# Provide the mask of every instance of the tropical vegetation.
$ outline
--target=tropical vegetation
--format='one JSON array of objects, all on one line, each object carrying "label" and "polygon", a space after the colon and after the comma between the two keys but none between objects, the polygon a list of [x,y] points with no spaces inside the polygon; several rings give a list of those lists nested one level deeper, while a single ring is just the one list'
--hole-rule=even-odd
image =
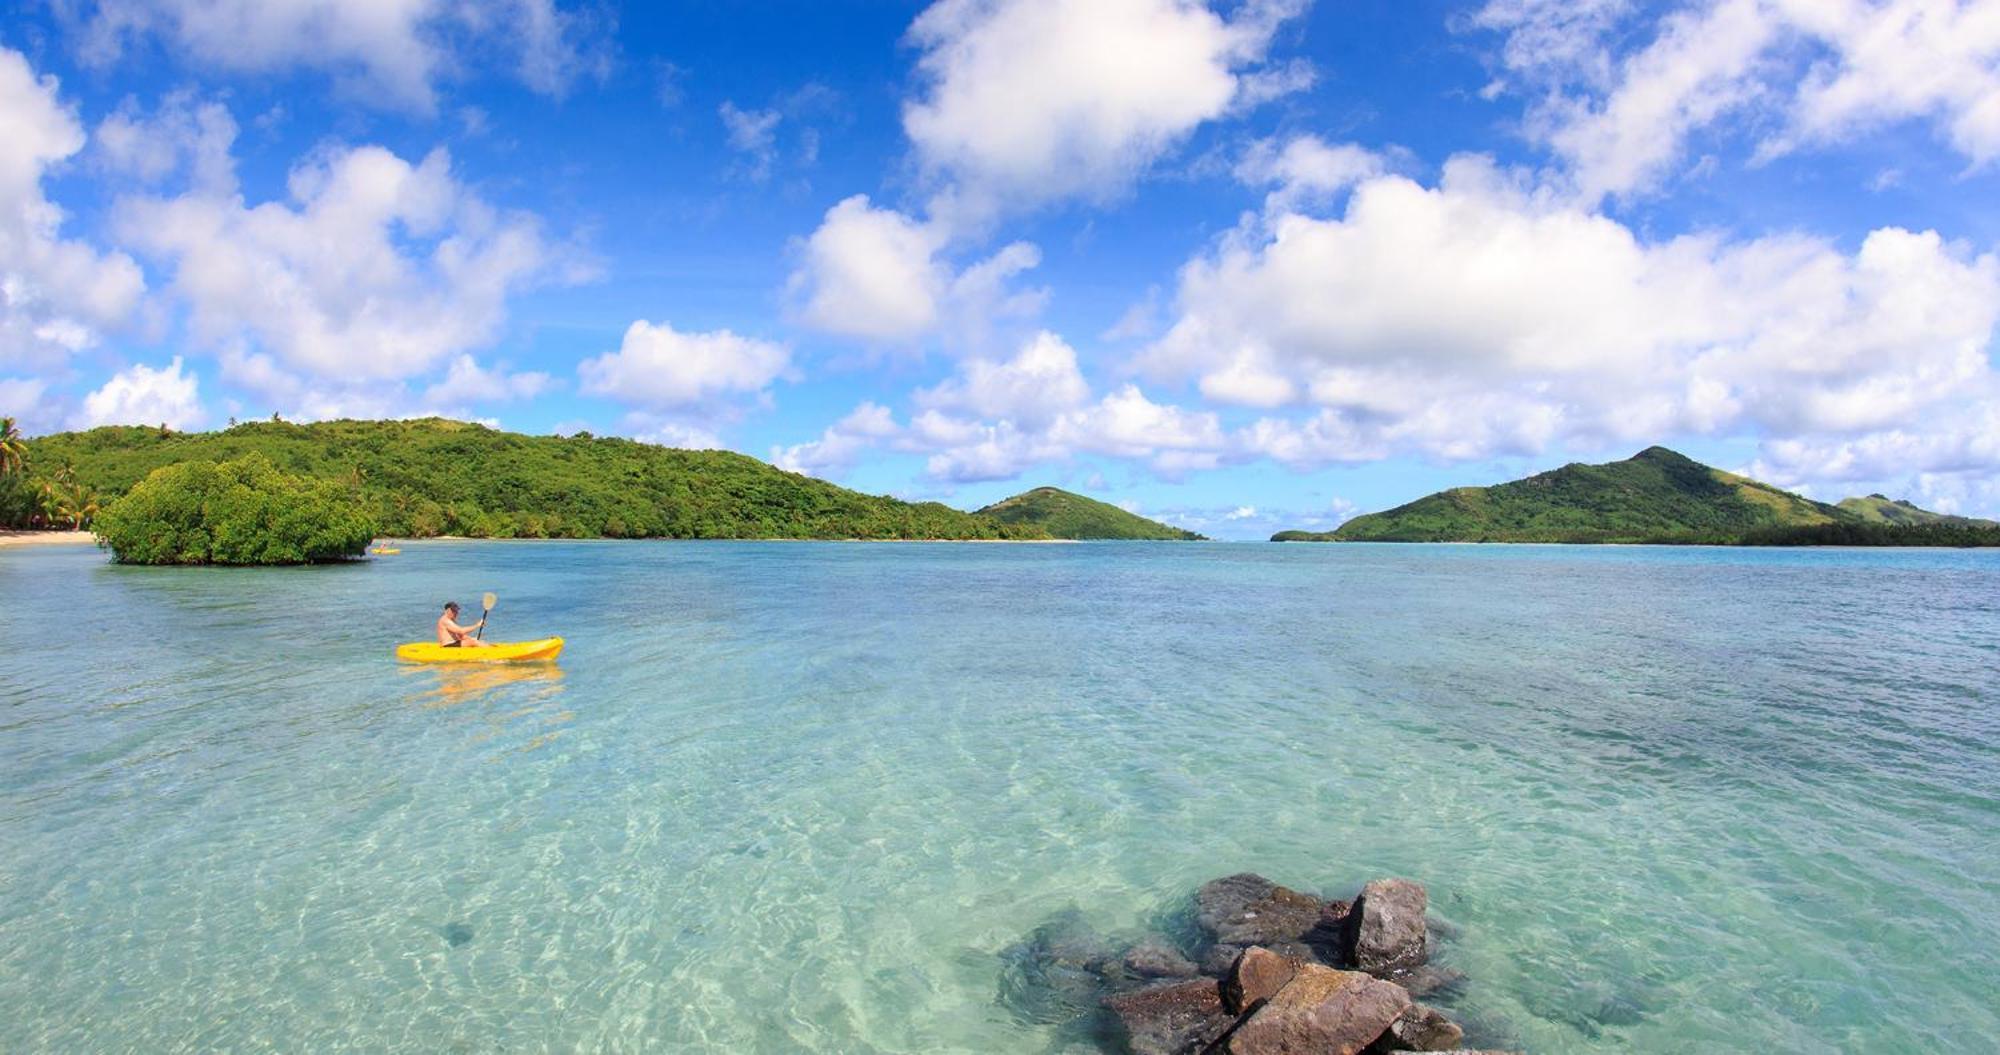
[{"label": "tropical vegetation", "polygon": [[102,506],[102,499],[96,488],[77,479],[70,465],[58,463],[46,477],[32,474],[28,443],[11,417],[0,417],[0,528],[59,528],[80,529],[89,527]]},{"label": "tropical vegetation", "polygon": [[1113,505],[1060,489],[1044,486],[1016,495],[978,510],[977,515],[1008,525],[1039,527],[1053,538],[1090,540],[1150,540],[1195,541],[1204,539],[1199,534],[1142,517]]},{"label": "tropical vegetation", "polygon": [[1386,511],[1357,517],[1331,532],[1282,531],[1272,541],[1357,541],[1754,544],[1763,545],[2000,545],[2000,525],[1937,514],[1875,495],[1830,506],[1745,477],[1709,467],[1663,447],[1651,447],[1627,460],[1600,465],[1572,464],[1520,480],[1487,487],[1462,487],[1439,492]]},{"label": "tropical vegetation", "polygon": [[[934,502],[912,503],[853,491],[727,451],[672,449],[619,438],[530,436],[432,417],[407,421],[252,422],[205,434],[138,427],[109,427],[28,439],[27,456],[33,464],[72,465],[74,479],[108,496],[123,495],[156,469],[185,462],[223,462],[259,454],[284,473],[338,484],[352,494],[382,534],[401,537],[458,536],[505,538],[709,538],[938,539],[1045,538],[1048,532],[1034,525],[1001,523]],[[114,512],[119,500],[103,503]]]},{"label": "tropical vegetation", "polygon": [[267,456],[255,452],[221,463],[202,461],[179,462],[153,471],[99,517],[95,532],[119,562],[137,564],[184,564],[259,565],[311,563],[358,557],[376,533],[376,524],[355,488],[329,479],[312,479],[280,471]]}]

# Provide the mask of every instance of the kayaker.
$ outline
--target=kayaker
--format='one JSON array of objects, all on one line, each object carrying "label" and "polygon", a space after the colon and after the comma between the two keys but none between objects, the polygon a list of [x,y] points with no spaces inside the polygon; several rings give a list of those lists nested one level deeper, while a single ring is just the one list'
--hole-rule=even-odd
[{"label": "kayaker", "polygon": [[438,644],[442,647],[489,647],[487,643],[473,635],[484,623],[483,619],[470,626],[461,626],[456,621],[461,607],[454,601],[446,603],[436,625]]}]

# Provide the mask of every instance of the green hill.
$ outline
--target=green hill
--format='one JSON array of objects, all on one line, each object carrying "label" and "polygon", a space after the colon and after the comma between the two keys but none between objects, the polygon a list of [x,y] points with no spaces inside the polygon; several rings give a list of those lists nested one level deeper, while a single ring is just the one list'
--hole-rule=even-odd
[{"label": "green hill", "polygon": [[1718,470],[1661,447],[1651,447],[1628,460],[1600,465],[1573,464],[1520,480],[1488,487],[1463,487],[1440,492],[1384,512],[1357,517],[1330,534],[1285,532],[1283,540],[1559,542],[1734,542],[1751,532],[1850,522],[1851,514],[1759,482]]},{"label": "green hill", "polygon": [[1923,509],[1906,500],[1892,500],[1881,494],[1872,494],[1864,497],[1853,497],[1842,500],[1838,505],[1842,509],[1865,523],[1905,525],[1928,524],[1951,524],[1963,526],[2000,527],[2000,522],[1939,513]]},{"label": "green hill", "polygon": [[342,482],[357,494],[388,536],[707,538],[938,539],[1041,538],[1047,534],[1032,525],[999,522],[941,505],[865,495],[731,452],[670,449],[623,439],[521,435],[432,417],[408,421],[257,422],[208,433],[180,433],[140,427],[110,427],[38,437],[27,442],[27,462],[33,473],[68,464],[79,482],[95,489],[112,503],[155,468],[184,461],[222,461],[260,452],[284,472]]},{"label": "green hill", "polygon": [[1054,538],[1088,540],[1150,540],[1195,541],[1204,540],[1201,535],[1142,517],[1106,503],[1052,487],[1039,487],[980,509],[976,515],[1007,525],[1038,528]]}]

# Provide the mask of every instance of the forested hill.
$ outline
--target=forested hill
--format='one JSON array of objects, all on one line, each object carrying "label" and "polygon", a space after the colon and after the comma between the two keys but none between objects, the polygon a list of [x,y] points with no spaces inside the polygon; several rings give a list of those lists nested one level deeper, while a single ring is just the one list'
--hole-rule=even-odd
[{"label": "forested hill", "polygon": [[1906,500],[1892,500],[1881,494],[1872,494],[1867,496],[1843,499],[1838,507],[1867,523],[1906,525],[1938,524],[1971,527],[2000,528],[2000,522],[1945,514],[1923,509]]},{"label": "forested hill", "polygon": [[1038,526],[1001,523],[943,505],[865,495],[732,452],[674,449],[615,438],[528,436],[442,418],[402,421],[256,422],[206,434],[137,427],[107,427],[28,440],[28,464],[47,469],[67,464],[79,480],[113,501],[156,468],[183,461],[220,461],[259,451],[285,471],[344,482],[361,495],[388,536],[422,537],[445,534],[488,537],[980,539],[1048,537]]},{"label": "forested hill", "polygon": [[1461,487],[1433,494],[1396,508],[1352,519],[1333,532],[1280,531],[1272,541],[1525,542],[1590,543],[1705,543],[1755,545],[2000,546],[2000,524],[1939,514],[1877,495],[1826,505],[1745,477],[1718,470],[1661,447],[1651,447],[1627,460],[1599,465],[1572,464],[1520,480],[1487,487]]},{"label": "forested hill", "polygon": [[1199,541],[1205,538],[1199,534],[1142,517],[1113,505],[1053,487],[1039,487],[980,509],[976,514],[1005,524],[1041,528],[1054,538],[1088,540],[1136,540]]},{"label": "forested hill", "polygon": [[1632,542],[1671,541],[1737,541],[1754,530],[1832,524],[1851,519],[1840,509],[1707,466],[1662,447],[1652,447],[1627,460],[1599,465],[1572,464],[1520,480],[1488,487],[1463,487],[1440,492],[1386,511],[1357,517],[1327,536],[1284,533],[1292,538],[1377,541]]}]

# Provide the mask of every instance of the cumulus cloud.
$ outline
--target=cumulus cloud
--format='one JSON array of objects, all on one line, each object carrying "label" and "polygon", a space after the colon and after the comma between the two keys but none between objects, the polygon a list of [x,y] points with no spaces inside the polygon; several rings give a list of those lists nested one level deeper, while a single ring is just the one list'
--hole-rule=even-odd
[{"label": "cumulus cloud", "polygon": [[1077,364],[1075,352],[1054,333],[1040,332],[1010,360],[1000,362],[978,359],[964,362],[958,375],[932,388],[918,391],[913,398],[923,408],[990,418],[1002,418],[1033,426],[1042,426],[1089,399],[1090,390]]},{"label": "cumulus cloud", "polygon": [[812,475],[838,474],[851,467],[871,447],[897,436],[900,431],[889,409],[873,402],[865,402],[825,430],[817,440],[789,446],[774,446],[770,453],[770,462],[785,470]]},{"label": "cumulus cloud", "polygon": [[[1568,161],[1583,197],[1651,191],[1675,173],[1693,136],[1733,118],[1758,128],[1763,158],[1811,145],[1841,142],[1872,129],[1906,120],[1929,120],[1949,146],[1976,165],[2000,157],[2000,20],[1990,0],[1704,0],[1669,11],[1650,26],[1635,25],[1642,9],[1613,0],[1573,4],[1537,0],[1490,0],[1473,23],[1508,33],[1502,62],[1542,95],[1529,127]],[[1648,42],[1622,54],[1616,43],[1631,35]]]},{"label": "cumulus cloud", "polygon": [[668,323],[637,320],[627,329],[619,349],[581,362],[578,368],[583,393],[609,397],[625,404],[657,410],[678,410],[696,407],[717,398],[763,394],[769,385],[789,368],[789,351],[783,344],[740,336],[728,330],[682,333]]},{"label": "cumulus cloud", "polygon": [[801,302],[799,313],[805,323],[823,331],[859,338],[891,341],[911,339],[930,330],[938,320],[940,302],[948,283],[943,267],[936,258],[945,241],[936,230],[896,210],[874,207],[866,195],[854,195],[833,206],[804,245],[802,266],[791,276],[790,289]]},{"label": "cumulus cloud", "polygon": [[299,67],[324,71],[356,99],[429,110],[435,106],[435,83],[493,51],[510,53],[517,77],[537,91],[558,96],[584,72],[604,72],[607,60],[592,20],[545,0],[509,0],[488,4],[462,4],[441,0],[392,0],[367,4],[327,0],[97,0],[76,9],[86,59],[105,66],[119,59],[127,46],[140,39],[161,41],[193,65],[245,73],[271,73]]},{"label": "cumulus cloud", "polygon": [[172,290],[189,305],[189,331],[196,342],[225,353],[225,364],[237,377],[270,380],[269,392],[285,388],[279,373],[342,382],[401,379],[431,373],[440,363],[489,343],[504,319],[508,295],[549,276],[559,259],[533,216],[495,209],[452,175],[449,156],[440,148],[414,165],[382,147],[325,148],[291,170],[289,200],[250,204],[228,184],[196,187],[177,197],[142,195],[121,200],[115,224],[126,243],[161,262],[172,274]]},{"label": "cumulus cloud", "polygon": [[1896,427],[1993,390],[1988,351],[2000,312],[2000,260],[1928,233],[1883,227],[1850,253],[1825,240],[1793,234],[1734,241],[1707,233],[1651,242],[1620,223],[1502,172],[1483,158],[1457,158],[1434,187],[1391,174],[1363,180],[1338,216],[1286,211],[1244,225],[1182,268],[1172,328],[1139,356],[1142,371],[1160,379],[1195,379],[1209,399],[1254,407],[1304,406],[1307,417],[1268,417],[1241,432],[1247,449],[1302,467],[1413,454],[1450,460],[1537,453],[1558,442],[1650,441],[1678,433],[1851,436]]},{"label": "cumulus cloud", "polygon": [[138,363],[115,374],[100,387],[85,397],[81,410],[71,421],[71,426],[80,429],[112,424],[133,425],[163,424],[176,429],[192,428],[203,423],[205,415],[198,396],[198,380],[192,372],[184,371],[182,357],[174,357],[168,366],[159,369]]},{"label": "cumulus cloud", "polygon": [[1305,82],[1302,68],[1262,66],[1274,32],[1304,6],[1302,0],[1247,0],[1226,17],[1197,0],[939,0],[915,19],[908,37],[923,50],[918,65],[924,88],[904,106],[903,123],[925,169],[951,183],[954,208],[978,214],[1000,207],[1026,207],[1066,197],[1100,198],[1117,193],[1200,124]]},{"label": "cumulus cloud", "polygon": [[145,289],[139,267],[123,253],[102,252],[86,243],[61,237],[64,211],[46,197],[41,183],[50,170],[76,156],[85,146],[85,132],[71,110],[60,102],[55,79],[37,77],[23,55],[0,47],[0,140],[8,144],[0,153],[0,347],[6,348],[7,367],[32,370],[60,364],[74,353],[97,343],[103,330],[126,322]]},{"label": "cumulus cloud", "polygon": [[470,354],[460,354],[451,361],[443,378],[424,390],[423,399],[427,405],[438,408],[531,399],[555,387],[555,379],[546,373],[534,371],[511,372],[503,368],[482,367]]},{"label": "cumulus cloud", "polygon": [[800,264],[788,280],[788,294],[799,321],[820,331],[880,344],[908,345],[942,330],[951,341],[968,346],[981,343],[997,321],[1026,317],[1038,312],[1046,296],[1042,290],[1015,290],[1011,281],[1040,263],[1040,251],[1031,244],[1016,241],[958,271],[944,254],[948,238],[939,224],[919,221],[899,211],[872,205],[867,195],[854,195],[833,206],[800,249]]},{"label": "cumulus cloud", "polygon": [[218,102],[198,100],[190,91],[180,91],[169,94],[153,112],[147,113],[129,98],[113,113],[100,122],[92,137],[96,158],[102,170],[154,185],[186,171],[193,185],[211,194],[233,193],[236,180],[232,150],[239,128],[227,108]]},{"label": "cumulus cloud", "polygon": [[1137,385],[1126,384],[1096,397],[1078,366],[1076,351],[1055,334],[1042,332],[1027,340],[1009,358],[967,358],[945,381],[911,395],[918,409],[906,426],[898,427],[889,411],[869,402],[808,444],[773,449],[774,461],[802,470],[851,466],[867,449],[883,447],[926,455],[926,473],[934,479],[954,483],[1010,479],[1035,466],[1062,462],[1090,454],[1138,461],[1169,478],[1222,464],[1232,458],[1237,444],[1215,414],[1154,402]]}]

